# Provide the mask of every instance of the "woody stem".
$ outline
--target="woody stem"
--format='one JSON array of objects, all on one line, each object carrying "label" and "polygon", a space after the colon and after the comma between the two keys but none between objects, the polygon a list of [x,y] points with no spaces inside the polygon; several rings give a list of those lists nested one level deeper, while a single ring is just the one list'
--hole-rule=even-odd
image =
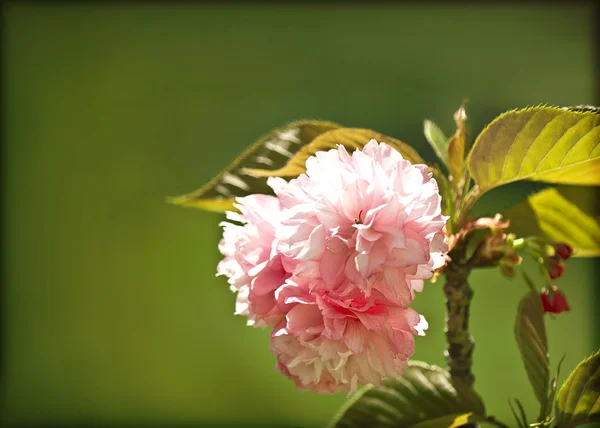
[{"label": "woody stem", "polygon": [[475,342],[469,332],[469,319],[470,305],[473,295],[473,291],[467,280],[471,270],[468,264],[460,264],[460,257],[454,258],[446,267],[445,272],[446,282],[444,286],[444,291],[446,298],[446,325],[445,332],[448,345],[445,354],[447,364],[452,379],[459,379],[469,385],[474,384],[474,376],[472,372],[472,358]]}]

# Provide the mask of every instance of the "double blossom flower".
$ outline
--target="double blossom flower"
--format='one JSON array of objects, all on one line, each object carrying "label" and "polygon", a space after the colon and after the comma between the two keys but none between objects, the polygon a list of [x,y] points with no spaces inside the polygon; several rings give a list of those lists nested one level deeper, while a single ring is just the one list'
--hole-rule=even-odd
[{"label": "double blossom flower", "polygon": [[218,274],[227,276],[232,290],[237,292],[236,313],[247,317],[249,325],[272,328],[271,349],[277,359],[277,369],[294,381],[299,389],[328,393],[343,391],[353,393],[358,385],[370,383],[378,385],[384,377],[401,375],[414,351],[414,334],[423,335],[427,325],[425,318],[409,307],[417,292],[423,290],[423,280],[432,277],[434,270],[442,266],[447,247],[442,229],[447,219],[441,212],[441,200],[437,184],[425,165],[413,165],[387,144],[372,140],[362,149],[349,154],[343,146],[311,156],[306,163],[306,173],[288,182],[280,178],[270,178],[268,183],[277,196],[252,195],[237,199],[239,213],[227,212],[228,220],[238,223],[222,222],[224,232],[219,248],[224,257],[217,267]]}]

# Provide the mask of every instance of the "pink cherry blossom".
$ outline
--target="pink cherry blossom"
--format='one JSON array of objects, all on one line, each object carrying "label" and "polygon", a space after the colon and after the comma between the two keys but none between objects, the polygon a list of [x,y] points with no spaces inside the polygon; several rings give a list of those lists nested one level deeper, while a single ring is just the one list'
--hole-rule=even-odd
[{"label": "pink cherry blossom", "polygon": [[414,351],[414,334],[423,335],[427,325],[424,318],[408,307],[435,269],[443,265],[447,246],[442,230],[447,218],[441,215],[440,197],[437,185],[425,165],[413,165],[387,144],[372,140],[361,150],[348,154],[344,147],[317,154],[306,161],[307,172],[288,182],[279,178],[271,178],[268,182],[278,197],[255,195],[237,199],[241,215],[229,213],[228,218],[243,224],[223,223],[224,235],[219,248],[225,257],[218,267],[218,273],[227,276],[233,290],[238,290],[237,312],[248,316],[249,324],[272,327],[271,348],[277,359],[277,368],[296,383],[299,389],[327,393],[342,391],[353,393],[359,384],[379,384],[383,377],[400,375]]},{"label": "pink cherry blossom", "polygon": [[248,325],[264,326],[277,324],[284,314],[277,306],[277,302],[274,297],[275,290],[281,286],[290,275],[282,266],[282,256],[276,249],[275,231],[282,213],[282,207],[277,198],[272,196],[256,194],[237,199],[236,206],[241,213],[227,212],[227,219],[241,223],[242,225],[222,221],[223,237],[218,248],[225,257],[217,266],[217,275],[226,275],[232,291],[237,291],[236,314],[248,316]]}]

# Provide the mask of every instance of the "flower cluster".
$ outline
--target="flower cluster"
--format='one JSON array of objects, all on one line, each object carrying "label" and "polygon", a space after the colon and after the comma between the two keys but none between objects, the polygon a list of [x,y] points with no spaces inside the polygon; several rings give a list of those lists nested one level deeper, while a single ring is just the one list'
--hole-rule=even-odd
[{"label": "flower cluster", "polygon": [[[544,266],[547,271],[549,277],[553,280],[560,278],[564,272],[564,261],[568,260],[573,255],[573,248],[565,243],[560,242],[552,245],[552,251],[555,252],[544,259]],[[543,312],[555,314],[571,310],[562,291],[553,285],[548,288],[544,287],[541,291],[540,295],[541,299]]]},{"label": "flower cluster", "polygon": [[271,178],[268,182],[277,196],[253,195],[237,199],[238,213],[228,213],[228,220],[240,223],[223,222],[224,232],[219,248],[225,258],[218,264],[218,274],[228,276],[232,290],[237,291],[236,313],[247,316],[249,325],[271,327],[271,350],[277,358],[277,368],[296,383],[299,389],[328,393],[339,391],[354,392],[359,384],[371,383],[378,385],[383,377],[400,375],[414,351],[414,334],[423,335],[427,325],[426,320],[409,306],[426,279],[445,263],[444,255],[447,247],[442,229],[448,217],[442,215],[438,186],[425,165],[413,165],[387,144],[372,140],[362,149],[349,154],[343,146],[311,156],[306,163],[306,173],[288,182],[280,178]]}]

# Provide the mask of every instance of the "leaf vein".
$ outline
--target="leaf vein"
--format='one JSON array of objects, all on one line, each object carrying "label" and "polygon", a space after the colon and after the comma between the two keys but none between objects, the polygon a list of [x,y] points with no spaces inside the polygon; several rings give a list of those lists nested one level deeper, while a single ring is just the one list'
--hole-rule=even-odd
[{"label": "leaf vein", "polygon": [[562,115],[558,115],[556,116],[555,116],[542,127],[542,128],[531,144],[530,144],[522,158],[520,166],[518,171],[516,175],[520,177],[520,174],[526,159],[531,149],[535,144],[539,137],[548,126],[558,118]]},{"label": "leaf vein", "polygon": [[[557,169],[562,167],[564,163],[565,160],[570,152],[590,133],[597,128],[598,128],[598,126],[594,126],[576,142],[572,145],[564,156],[560,164]],[[578,163],[582,162],[580,161],[573,164],[569,164],[569,165],[573,165],[577,163]],[[587,159],[581,160],[584,161],[589,160],[589,156]]]},{"label": "leaf vein", "polygon": [[539,167],[543,162],[555,146],[564,136],[567,132],[580,123],[583,118],[579,118],[573,125],[569,127],[563,132],[559,138],[557,138],[553,146],[548,150],[546,152],[542,158],[539,161],[534,171],[534,174],[538,172]]}]

